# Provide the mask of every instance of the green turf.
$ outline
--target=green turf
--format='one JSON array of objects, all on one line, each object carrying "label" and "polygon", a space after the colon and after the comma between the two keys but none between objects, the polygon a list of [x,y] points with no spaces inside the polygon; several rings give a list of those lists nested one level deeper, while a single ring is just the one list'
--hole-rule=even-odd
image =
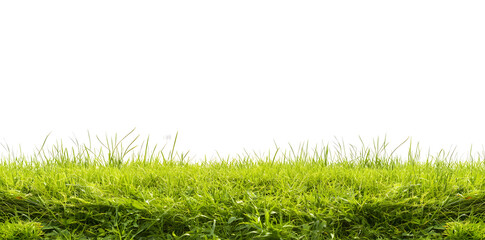
[{"label": "green turf", "polygon": [[485,165],[482,157],[455,162],[445,152],[419,160],[419,150],[410,151],[405,158],[394,156],[386,151],[387,143],[375,143],[374,147],[348,148],[340,144],[335,148],[323,146],[317,150],[304,145],[263,155],[249,154],[231,158],[191,162],[185,154],[175,153],[173,147],[166,153],[149,148],[146,142],[135,148],[136,139],[123,144],[126,138],[101,141],[102,148],[97,149],[88,144],[79,144],[74,148],[68,149],[58,144],[48,151],[44,146],[31,157],[4,151],[0,166],[0,239],[241,239],[485,239]]}]

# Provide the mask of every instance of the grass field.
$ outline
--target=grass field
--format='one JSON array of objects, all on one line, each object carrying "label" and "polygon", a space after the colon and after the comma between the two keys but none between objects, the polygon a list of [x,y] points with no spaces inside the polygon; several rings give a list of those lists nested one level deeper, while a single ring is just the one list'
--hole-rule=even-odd
[{"label": "grass field", "polygon": [[60,143],[49,149],[44,145],[32,156],[14,154],[7,146],[0,162],[0,239],[261,239],[485,239],[485,161],[480,155],[465,161],[453,161],[451,155],[442,151],[436,156],[420,157],[420,150],[409,145],[409,154],[405,157],[394,156],[387,150],[387,143],[374,142],[373,147],[359,147],[339,145],[310,148],[305,144],[285,150],[278,149],[265,155],[250,154],[192,163],[185,153],[176,153],[171,146],[168,151],[149,148],[148,140],[137,147],[136,139],[126,142],[127,138],[100,141],[101,147],[97,149],[90,144],[78,144],[73,148],[67,149]]}]

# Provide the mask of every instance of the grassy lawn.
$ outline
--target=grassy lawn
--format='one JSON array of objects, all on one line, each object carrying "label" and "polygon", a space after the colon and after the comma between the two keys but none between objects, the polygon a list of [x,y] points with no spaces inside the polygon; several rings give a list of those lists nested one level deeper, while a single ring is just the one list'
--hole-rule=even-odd
[{"label": "grassy lawn", "polygon": [[260,156],[255,154],[195,163],[190,162],[186,154],[175,153],[173,148],[166,154],[161,150],[149,149],[147,143],[135,148],[135,140],[124,144],[116,139],[103,141],[100,149],[78,144],[76,148],[68,149],[59,144],[48,150],[43,147],[32,157],[6,153],[0,162],[0,239],[244,239],[485,239],[485,162],[481,158],[464,161],[453,161],[445,153],[419,160],[419,150],[411,151],[405,160],[387,153],[385,142],[370,148],[350,148],[344,153],[344,145],[334,149],[324,146],[318,150],[302,145],[297,149]]}]

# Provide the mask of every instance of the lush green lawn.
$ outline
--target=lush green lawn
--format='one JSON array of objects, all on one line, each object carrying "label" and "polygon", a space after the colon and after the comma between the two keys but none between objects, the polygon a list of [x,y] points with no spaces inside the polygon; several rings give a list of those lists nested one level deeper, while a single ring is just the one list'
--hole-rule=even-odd
[{"label": "lush green lawn", "polygon": [[482,158],[460,162],[452,161],[444,154],[417,162],[419,152],[410,152],[404,161],[385,152],[386,143],[369,148],[354,149],[344,155],[343,146],[333,151],[327,146],[317,151],[304,146],[265,156],[250,155],[188,164],[186,155],[173,153],[173,149],[167,154],[142,147],[140,152],[132,155],[134,142],[125,147],[116,140],[104,142],[105,152],[82,145],[70,150],[58,145],[47,151],[43,149],[33,157],[4,155],[0,165],[0,239],[31,239],[40,238],[57,239],[217,239],[473,239],[485,239],[485,165]]}]

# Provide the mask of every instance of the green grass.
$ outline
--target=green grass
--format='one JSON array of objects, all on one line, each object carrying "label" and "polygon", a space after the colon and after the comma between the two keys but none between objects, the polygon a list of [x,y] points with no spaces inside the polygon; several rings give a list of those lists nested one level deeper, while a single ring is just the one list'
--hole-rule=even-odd
[{"label": "green grass", "polygon": [[105,139],[98,150],[90,144],[77,144],[74,148],[68,149],[59,143],[47,151],[44,144],[32,157],[13,153],[7,146],[0,163],[0,239],[265,239],[485,239],[485,163],[481,156],[463,161],[452,160],[452,155],[444,152],[421,159],[418,147],[413,151],[410,143],[408,156],[404,159],[387,152],[388,143],[374,142],[373,147],[349,147],[338,143],[333,149],[327,146],[311,149],[303,143],[297,150],[291,147],[283,152],[277,146],[275,152],[266,155],[248,154],[230,158],[192,162],[186,153],[175,153],[174,148],[177,138],[168,153],[148,147],[148,140],[136,147],[137,138],[124,144],[128,135],[121,139]]}]

